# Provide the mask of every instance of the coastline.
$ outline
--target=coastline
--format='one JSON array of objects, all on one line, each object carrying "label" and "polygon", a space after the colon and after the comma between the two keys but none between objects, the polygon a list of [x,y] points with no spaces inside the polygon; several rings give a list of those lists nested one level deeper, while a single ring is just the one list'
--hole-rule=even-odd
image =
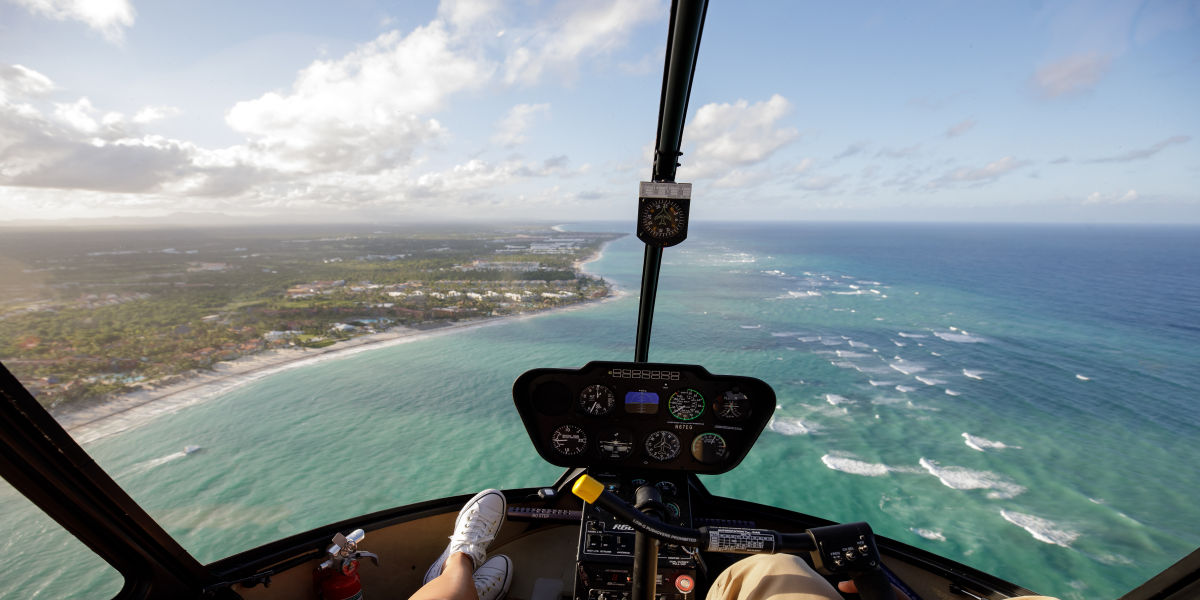
[{"label": "coastline", "polygon": [[[502,316],[489,316],[428,328],[397,326],[384,331],[355,337],[324,348],[289,348],[269,350],[214,364],[211,370],[182,373],[182,379],[164,384],[148,384],[142,389],[119,395],[97,404],[53,414],[55,418],[81,445],[93,442],[140,426],[160,416],[200,403],[267,376],[327,360],[335,360],[359,353],[512,321],[585,308],[625,297],[629,294],[611,283],[610,294],[604,298],[584,301],[566,306]],[[584,266],[601,259],[608,242],[592,255],[575,263],[575,270],[590,274]]]}]

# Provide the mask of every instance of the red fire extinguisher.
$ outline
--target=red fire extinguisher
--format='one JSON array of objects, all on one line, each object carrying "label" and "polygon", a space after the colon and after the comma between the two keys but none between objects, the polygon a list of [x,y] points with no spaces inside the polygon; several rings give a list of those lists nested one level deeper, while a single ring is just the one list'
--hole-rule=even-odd
[{"label": "red fire extinguisher", "polygon": [[359,558],[370,558],[378,567],[378,556],[372,553],[357,550],[357,545],[365,536],[365,532],[359,528],[345,537],[339,532],[334,536],[332,545],[327,551],[328,558],[320,564],[314,574],[314,584],[322,600],[362,600],[364,596],[358,572]]}]

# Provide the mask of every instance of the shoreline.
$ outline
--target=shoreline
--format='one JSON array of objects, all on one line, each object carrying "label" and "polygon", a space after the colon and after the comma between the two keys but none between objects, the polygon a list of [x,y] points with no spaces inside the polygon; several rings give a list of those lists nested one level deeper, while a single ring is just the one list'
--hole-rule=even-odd
[{"label": "shoreline", "polygon": [[[380,332],[355,337],[324,348],[286,348],[269,350],[214,364],[210,370],[188,372],[179,375],[180,380],[158,385],[148,384],[142,389],[121,394],[94,405],[53,413],[55,418],[81,445],[93,442],[140,426],[160,416],[200,403],[267,376],[319,362],[338,359],[360,353],[507,322],[580,309],[620,299],[629,294],[610,282],[610,294],[604,298],[588,300],[565,306],[502,316],[488,316],[426,328],[396,326]],[[592,275],[583,267],[602,258],[609,241],[591,256],[575,263],[575,270]]]}]

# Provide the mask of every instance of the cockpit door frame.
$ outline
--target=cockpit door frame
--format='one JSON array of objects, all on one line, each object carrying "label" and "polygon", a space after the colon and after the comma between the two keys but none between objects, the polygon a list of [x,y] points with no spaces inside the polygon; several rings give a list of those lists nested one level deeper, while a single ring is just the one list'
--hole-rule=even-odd
[{"label": "cockpit door frame", "polygon": [[122,574],[125,584],[115,598],[125,599],[198,597],[210,579],[207,569],[185,550],[108,475],[4,366],[0,363],[0,474],[18,491]]}]

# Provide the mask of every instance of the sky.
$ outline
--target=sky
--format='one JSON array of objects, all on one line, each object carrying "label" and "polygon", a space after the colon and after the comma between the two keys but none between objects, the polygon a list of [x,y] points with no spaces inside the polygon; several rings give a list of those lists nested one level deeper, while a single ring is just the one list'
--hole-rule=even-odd
[{"label": "sky", "polygon": [[[58,0],[0,0],[0,224],[37,220],[227,216],[239,221],[374,222],[481,220],[583,221],[634,218],[638,182],[649,179],[670,5],[662,0],[377,2]],[[1200,223],[1200,0],[997,2],[939,1],[906,3],[713,2],[707,14],[677,180],[693,183],[693,220],[768,220]]]}]

